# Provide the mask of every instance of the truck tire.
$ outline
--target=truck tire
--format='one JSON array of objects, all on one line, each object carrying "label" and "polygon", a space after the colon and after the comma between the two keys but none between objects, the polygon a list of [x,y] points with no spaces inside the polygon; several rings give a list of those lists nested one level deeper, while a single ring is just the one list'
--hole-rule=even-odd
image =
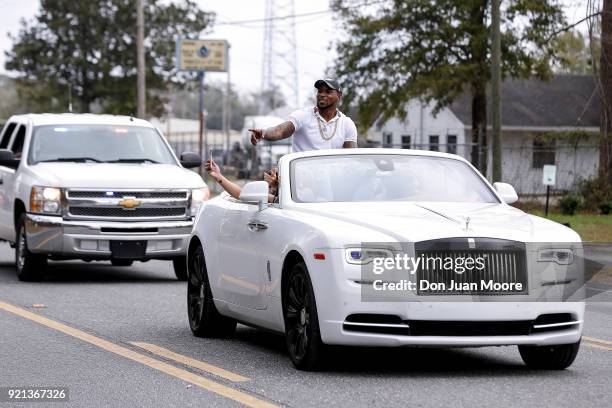
[{"label": "truck tire", "polygon": [[27,244],[25,225],[26,215],[22,214],[19,219],[17,225],[17,231],[15,249],[15,257],[16,273],[19,280],[24,281],[39,281],[44,277],[47,264],[47,258],[46,254],[34,254],[29,251]]},{"label": "truck tire", "polygon": [[187,279],[187,261],[186,256],[180,256],[182,257],[177,257],[172,259],[174,271],[177,279],[180,281],[186,281]]}]

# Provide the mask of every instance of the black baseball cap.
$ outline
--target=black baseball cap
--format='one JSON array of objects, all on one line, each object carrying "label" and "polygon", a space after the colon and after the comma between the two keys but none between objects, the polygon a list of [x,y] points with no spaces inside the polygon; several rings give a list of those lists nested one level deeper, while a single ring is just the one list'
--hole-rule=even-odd
[{"label": "black baseball cap", "polygon": [[339,83],[334,79],[330,78],[324,78],[326,79],[321,79],[317,80],[314,84],[314,87],[318,89],[324,85],[331,89],[336,91],[341,92],[341,89]]}]

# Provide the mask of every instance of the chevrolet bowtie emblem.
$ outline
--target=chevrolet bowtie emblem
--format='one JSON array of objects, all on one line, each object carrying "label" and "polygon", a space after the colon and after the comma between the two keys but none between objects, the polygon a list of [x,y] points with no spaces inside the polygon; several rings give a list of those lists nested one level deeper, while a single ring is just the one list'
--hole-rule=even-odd
[{"label": "chevrolet bowtie emblem", "polygon": [[128,198],[121,200],[118,204],[124,208],[127,209],[132,209],[138,207],[141,203],[141,202],[132,198]]}]

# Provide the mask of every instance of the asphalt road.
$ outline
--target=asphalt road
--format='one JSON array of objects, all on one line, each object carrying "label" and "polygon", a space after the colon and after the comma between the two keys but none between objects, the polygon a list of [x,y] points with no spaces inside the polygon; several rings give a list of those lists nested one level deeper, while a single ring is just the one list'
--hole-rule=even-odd
[{"label": "asphalt road", "polygon": [[[240,326],[232,339],[199,339],[191,334],[186,317],[186,285],[175,280],[170,263],[154,261],[116,268],[107,263],[61,262],[51,263],[46,281],[39,283],[19,283],[13,271],[13,252],[4,242],[0,245],[0,387],[53,386],[69,388],[69,403],[54,403],[50,406],[135,407],[271,405],[301,407],[323,406],[346,407],[400,407],[498,406],[571,407],[612,406],[612,302],[594,302],[587,305],[585,334],[590,340],[584,341],[576,362],[565,371],[530,371],[523,365],[516,347],[468,349],[375,349],[347,348],[335,349],[324,372],[308,373],[295,370],[285,352],[282,337]],[[0,403],[0,406],[49,406],[49,403]]]}]

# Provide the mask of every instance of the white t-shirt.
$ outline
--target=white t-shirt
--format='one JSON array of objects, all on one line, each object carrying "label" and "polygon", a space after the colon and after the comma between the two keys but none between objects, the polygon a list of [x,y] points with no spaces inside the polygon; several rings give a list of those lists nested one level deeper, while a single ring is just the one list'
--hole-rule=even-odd
[{"label": "white t-shirt", "polygon": [[296,152],[325,149],[334,149],[343,147],[344,142],[349,141],[357,142],[357,130],[353,120],[338,110],[336,116],[328,122],[320,115],[316,107],[309,107],[294,111],[288,116],[295,129],[292,144],[292,152]]}]

